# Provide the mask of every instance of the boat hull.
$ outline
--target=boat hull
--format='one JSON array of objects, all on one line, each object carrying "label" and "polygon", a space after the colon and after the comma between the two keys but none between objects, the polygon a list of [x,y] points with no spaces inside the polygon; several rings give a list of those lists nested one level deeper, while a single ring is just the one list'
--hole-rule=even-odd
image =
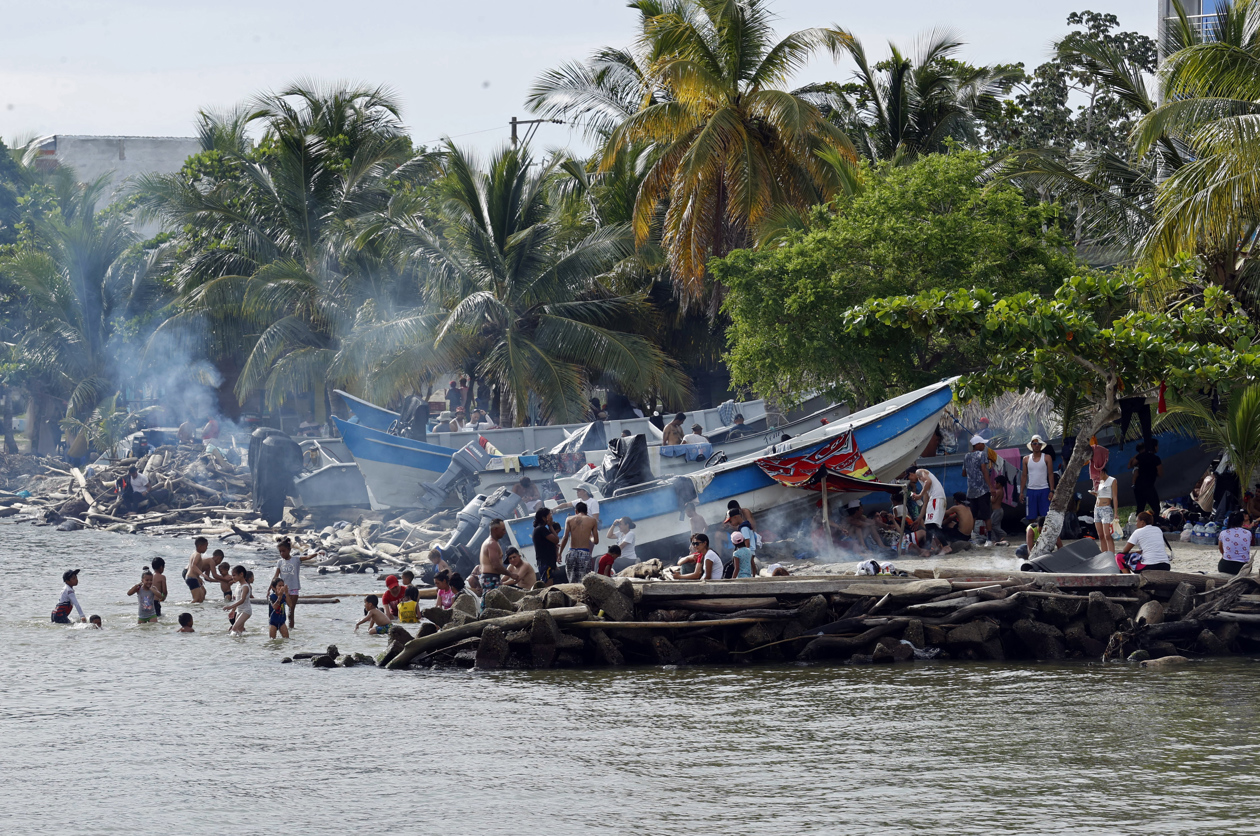
[{"label": "boat hull", "polygon": [[340,432],[364,479],[372,509],[421,507],[422,485],[436,481],[446,470],[450,463],[452,451],[421,442],[395,436],[357,424],[334,418]]}]

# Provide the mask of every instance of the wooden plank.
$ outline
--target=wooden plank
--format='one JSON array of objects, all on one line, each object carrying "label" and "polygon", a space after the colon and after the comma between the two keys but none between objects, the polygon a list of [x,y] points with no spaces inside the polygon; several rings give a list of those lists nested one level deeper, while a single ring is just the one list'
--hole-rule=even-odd
[{"label": "wooden plank", "polygon": [[753,608],[773,608],[778,606],[778,598],[770,597],[764,598],[721,598],[679,599],[671,602],[670,606],[702,611],[736,611]]},{"label": "wooden plank", "polygon": [[598,621],[579,621],[572,624],[573,627],[589,629],[619,630],[628,629],[693,629],[697,628],[747,625],[773,620],[768,618],[754,617],[742,617],[738,618],[718,619],[699,621],[671,622],[620,622]]},{"label": "wooden plank", "polygon": [[643,585],[643,597],[656,599],[718,597],[766,597],[782,595],[808,595],[833,593],[857,583],[897,585],[918,582],[919,578],[882,578],[867,576],[813,576],[815,577],[765,578],[714,581],[651,581]]}]

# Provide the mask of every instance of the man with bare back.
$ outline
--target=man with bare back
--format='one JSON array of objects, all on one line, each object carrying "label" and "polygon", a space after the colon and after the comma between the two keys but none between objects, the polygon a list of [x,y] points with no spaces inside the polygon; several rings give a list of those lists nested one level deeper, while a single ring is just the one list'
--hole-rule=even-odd
[{"label": "man with bare back", "polygon": [[571,583],[580,583],[587,573],[595,572],[595,562],[592,554],[594,545],[599,543],[598,521],[587,514],[587,505],[583,502],[577,502],[574,507],[575,514],[566,520],[564,531],[559,550],[563,554],[566,545],[571,545],[570,549],[565,555],[566,572]]},{"label": "man with bare back", "polygon": [[502,582],[503,576],[509,574],[503,562],[503,552],[499,541],[505,536],[506,530],[504,520],[496,519],[491,522],[489,534],[481,546],[479,559],[480,577],[483,599],[482,605],[484,609],[484,595],[492,589],[498,588]]},{"label": "man with bare back", "polygon": [[198,603],[204,602],[206,595],[206,587],[203,578],[204,573],[213,571],[213,567],[209,559],[204,556],[209,546],[206,537],[197,537],[194,543],[195,549],[183,574],[184,579],[191,593],[193,602]]}]

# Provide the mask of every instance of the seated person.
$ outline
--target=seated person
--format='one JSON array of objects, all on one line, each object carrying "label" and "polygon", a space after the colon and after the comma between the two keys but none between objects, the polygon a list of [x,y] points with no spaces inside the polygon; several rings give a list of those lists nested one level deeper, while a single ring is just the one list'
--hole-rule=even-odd
[{"label": "seated person", "polygon": [[690,432],[683,437],[683,444],[699,444],[708,443],[708,439],[702,434],[704,428],[699,424],[693,424]]},{"label": "seated person", "polygon": [[398,604],[398,619],[403,623],[419,623],[419,589],[413,586],[406,586],[404,594],[404,600]]},{"label": "seated person", "polygon": [[[1039,517],[1026,527],[1026,545],[1030,556],[1033,548],[1039,537],[1045,521],[1045,517]],[[1056,548],[1062,548],[1063,545],[1061,537],[1056,540]]]},{"label": "seated person", "polygon": [[954,504],[946,509],[944,522],[940,531],[940,535],[943,540],[941,554],[947,554],[952,553],[951,543],[960,542],[969,542],[974,528],[975,520],[965,494],[958,492],[953,494]]},{"label": "seated person", "polygon": [[380,602],[382,609],[391,620],[398,618],[398,606],[405,597],[405,588],[396,575],[390,574],[385,580],[387,588]]},{"label": "seated person", "polygon": [[502,585],[512,585],[524,590],[532,590],[537,583],[537,575],[533,567],[525,561],[518,548],[513,546],[508,548],[505,557],[505,566],[507,570],[508,578]]},{"label": "seated person", "polygon": [[708,581],[714,581],[723,579],[724,565],[719,555],[711,549],[707,535],[701,534],[695,534],[691,539],[692,552],[691,556],[694,562],[694,567],[691,572],[684,574],[677,574],[677,579],[698,579]]},{"label": "seated person", "polygon": [[610,546],[608,552],[600,557],[597,564],[597,573],[611,578],[615,573],[613,568],[616,560],[621,556],[621,548],[615,544]]},{"label": "seated person", "polygon": [[788,577],[792,573],[780,563],[776,563],[769,566],[762,568],[759,573],[759,577]]},{"label": "seated person", "polygon": [[528,476],[524,476],[511,488],[511,492],[520,497],[519,507],[525,512],[530,515],[534,514],[541,505],[542,501],[538,487]]}]

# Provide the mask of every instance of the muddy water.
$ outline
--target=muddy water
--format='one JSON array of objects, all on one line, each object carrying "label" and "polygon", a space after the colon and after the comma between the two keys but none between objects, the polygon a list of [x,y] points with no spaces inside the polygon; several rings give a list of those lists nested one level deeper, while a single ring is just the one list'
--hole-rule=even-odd
[{"label": "muddy water", "polygon": [[[245,638],[230,638],[218,604],[190,605],[178,575],[191,543],[93,532],[68,534],[24,525],[0,525],[0,641],[5,649],[0,685],[0,809],[7,834],[49,830],[136,834],[256,832],[339,834],[372,830],[479,834],[970,833],[1252,833],[1258,758],[1255,688],[1260,668],[1252,659],[1207,662],[1170,674],[1119,666],[929,663],[898,667],[773,667],[474,674],[315,669],[278,663],[285,654],[337,644],[344,651],[380,652],[384,640],[353,633],[357,603],[299,609],[298,631],[290,642],[267,640],[259,606]],[[135,602],[124,593],[157,554],[167,557],[173,591],[162,626],[135,626]],[[79,594],[87,610],[105,617],[103,632],[49,624],[63,567],[85,567]],[[372,592],[371,578],[307,575],[305,592]],[[174,615],[193,612],[198,634],[174,634]],[[260,554],[240,551],[233,562],[256,560],[260,584],[271,574]]]}]

